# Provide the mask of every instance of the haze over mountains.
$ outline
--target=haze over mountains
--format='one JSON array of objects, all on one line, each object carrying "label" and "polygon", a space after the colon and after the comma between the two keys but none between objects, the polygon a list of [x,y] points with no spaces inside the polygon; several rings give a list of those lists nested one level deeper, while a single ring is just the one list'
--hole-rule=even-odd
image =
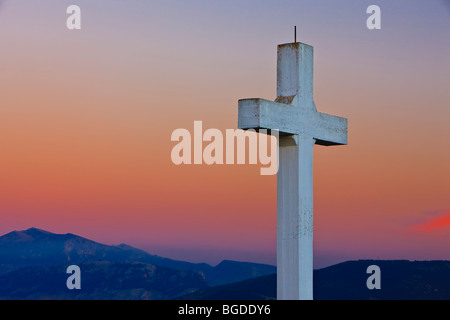
[{"label": "haze over mountains", "polygon": [[[215,267],[205,263],[193,263],[174,260],[154,255],[127,245],[109,246],[72,234],[57,234],[34,228],[22,231],[14,231],[0,237],[0,299],[136,299],[178,299],[209,300],[224,299],[229,300],[276,299],[276,267],[262,264],[232,261],[223,261]],[[362,260],[345,262],[314,271],[314,299],[358,300],[363,299],[450,299],[450,261]],[[66,268],[73,263],[81,268],[81,290],[68,290],[66,284],[67,277]],[[368,275],[366,271],[369,265],[378,265],[381,270],[381,290],[369,290],[366,285]]]},{"label": "haze over mountains", "polygon": [[[223,261],[215,267],[205,263],[196,263],[174,260],[150,254],[142,250],[123,244],[116,246],[105,245],[73,234],[56,234],[35,228],[20,231],[14,231],[0,237],[0,298],[23,299],[53,298],[100,299],[168,299],[203,288],[235,282],[276,272],[276,267],[268,265],[233,261]],[[66,267],[73,264],[80,266],[82,273],[82,290],[69,291],[66,286]]]}]

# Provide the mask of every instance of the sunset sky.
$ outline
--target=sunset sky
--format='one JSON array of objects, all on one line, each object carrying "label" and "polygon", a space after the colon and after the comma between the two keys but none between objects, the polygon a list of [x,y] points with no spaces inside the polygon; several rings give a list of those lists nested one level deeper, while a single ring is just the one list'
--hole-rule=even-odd
[{"label": "sunset sky", "polygon": [[[219,1],[215,0],[166,1],[130,0],[2,0],[0,4],[0,234],[35,227],[58,233],[73,233],[106,244],[126,243],[166,257],[214,264],[226,259],[276,264],[276,176],[260,176],[260,165],[174,165],[171,160],[171,133],[178,128],[193,130],[194,120],[202,120],[204,128],[236,129],[238,99],[256,97],[274,100],[276,96],[276,45],[293,41],[293,26],[297,25],[297,40],[314,46],[314,98],[319,111],[348,118],[348,146],[314,148],[314,234],[315,266],[320,267],[350,259],[450,259],[450,2],[445,0],[374,0]],[[81,30],[68,31],[66,8],[73,3],[81,7]],[[368,30],[366,8],[373,3],[381,7],[381,30]]]}]

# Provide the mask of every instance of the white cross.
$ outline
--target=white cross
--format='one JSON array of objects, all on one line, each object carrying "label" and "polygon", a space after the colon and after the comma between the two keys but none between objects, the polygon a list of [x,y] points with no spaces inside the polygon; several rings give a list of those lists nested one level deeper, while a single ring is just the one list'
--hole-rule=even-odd
[{"label": "white cross", "polygon": [[317,144],[326,146],[347,144],[347,119],[323,113],[317,111],[313,98],[313,47],[302,43],[297,42],[278,45],[277,80],[277,97],[275,102],[258,98],[239,100],[238,115],[238,129],[266,129],[279,130],[279,170],[277,174],[277,298],[292,300],[313,298],[313,145]]}]

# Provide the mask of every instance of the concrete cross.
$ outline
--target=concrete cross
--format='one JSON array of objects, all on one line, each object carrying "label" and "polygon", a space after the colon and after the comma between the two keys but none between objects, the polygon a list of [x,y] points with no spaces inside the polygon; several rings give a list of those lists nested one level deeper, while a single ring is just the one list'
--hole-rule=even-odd
[{"label": "concrete cross", "polygon": [[347,119],[323,113],[317,111],[313,98],[313,47],[302,43],[297,42],[278,45],[277,78],[277,97],[275,102],[258,98],[238,100],[238,129],[279,129],[279,169],[277,175],[277,298],[292,300],[303,299],[308,300],[313,298],[313,148],[315,144],[327,146],[347,144]]}]

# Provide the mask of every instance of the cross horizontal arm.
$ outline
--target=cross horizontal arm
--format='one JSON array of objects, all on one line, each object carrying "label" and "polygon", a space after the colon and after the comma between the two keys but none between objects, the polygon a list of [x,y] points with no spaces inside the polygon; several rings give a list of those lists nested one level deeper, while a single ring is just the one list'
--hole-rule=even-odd
[{"label": "cross horizontal arm", "polygon": [[326,146],[347,144],[347,119],[311,110],[305,110],[294,105],[275,102],[269,100],[257,98],[239,100],[238,107],[238,129],[266,129],[279,130],[281,134],[303,134],[308,135],[315,139],[317,144]]},{"label": "cross horizontal arm", "polygon": [[328,146],[335,145],[347,145],[347,119],[340,117],[319,112],[314,112],[313,121],[309,121],[309,126],[313,137],[316,141],[316,144]]},{"label": "cross horizontal arm", "polygon": [[293,134],[297,134],[298,130],[296,125],[292,118],[298,118],[299,110],[292,105],[274,102],[269,100],[258,98],[252,98],[248,99],[242,99],[238,101],[238,129],[275,129],[280,131],[280,133]]}]

